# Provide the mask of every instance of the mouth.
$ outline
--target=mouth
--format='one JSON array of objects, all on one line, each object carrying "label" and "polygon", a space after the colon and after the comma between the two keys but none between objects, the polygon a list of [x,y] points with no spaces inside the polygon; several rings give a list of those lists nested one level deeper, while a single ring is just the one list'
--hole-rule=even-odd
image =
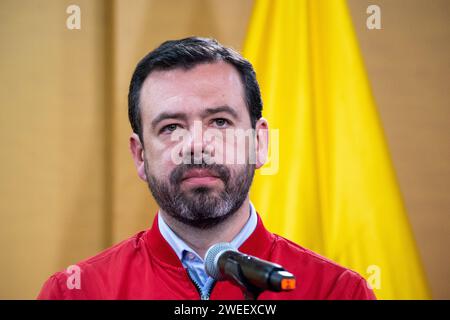
[{"label": "mouth", "polygon": [[184,175],[181,182],[190,185],[207,185],[214,184],[220,181],[220,177],[218,175],[211,171],[207,169],[191,169]]}]

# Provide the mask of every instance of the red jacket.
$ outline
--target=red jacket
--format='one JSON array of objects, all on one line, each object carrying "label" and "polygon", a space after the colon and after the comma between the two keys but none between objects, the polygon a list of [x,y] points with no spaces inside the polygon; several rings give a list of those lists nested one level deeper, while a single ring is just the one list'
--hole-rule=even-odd
[{"label": "red jacket", "polygon": [[[160,233],[156,216],[152,228],[142,232],[110,248],[95,256],[77,264],[79,268],[79,286],[74,286],[73,271],[56,273],[47,280],[37,299],[199,299],[200,295],[175,253]],[[297,287],[294,291],[280,293],[263,292],[258,299],[375,299],[373,292],[368,288],[364,279],[356,273],[332,262],[288,240],[267,231],[258,214],[258,223],[255,230],[239,249],[239,251],[277,263],[296,276]],[[209,299],[243,299],[243,293],[239,287],[228,281],[220,281],[215,284]]]}]

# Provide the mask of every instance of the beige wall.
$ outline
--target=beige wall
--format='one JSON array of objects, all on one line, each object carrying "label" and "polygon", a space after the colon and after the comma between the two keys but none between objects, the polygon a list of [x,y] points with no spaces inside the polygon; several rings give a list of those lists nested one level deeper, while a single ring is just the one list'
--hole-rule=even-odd
[{"label": "beige wall", "polygon": [[[132,70],[139,58],[162,41],[194,34],[215,37],[226,44],[241,50],[252,5],[252,0],[212,0],[116,1],[1,0],[0,5],[0,103],[0,137],[2,145],[0,175],[0,298],[34,298],[43,282],[49,275],[147,227],[151,223],[156,207],[144,183],[137,179],[128,150],[127,89]],[[383,30],[369,31],[365,28],[365,9],[370,1],[350,0],[349,3],[398,174],[401,187],[435,298],[450,298],[450,256],[446,247],[450,242],[450,198],[446,192],[450,187],[449,111],[448,107],[449,41],[450,2],[443,0],[416,0],[372,1],[381,5]],[[66,6],[77,3],[82,9],[82,30],[70,31],[65,28]]]},{"label": "beige wall", "polygon": [[0,1],[0,102],[0,142],[1,148],[0,185],[0,298],[33,298],[45,278],[52,272],[83,256],[91,254],[104,247],[104,205],[105,198],[103,165],[106,155],[101,151],[104,138],[104,104],[103,25],[98,21],[103,15],[101,2],[79,1],[89,7],[84,16],[86,25],[97,24],[96,28],[77,33],[68,31],[65,27],[65,3],[56,1]]}]

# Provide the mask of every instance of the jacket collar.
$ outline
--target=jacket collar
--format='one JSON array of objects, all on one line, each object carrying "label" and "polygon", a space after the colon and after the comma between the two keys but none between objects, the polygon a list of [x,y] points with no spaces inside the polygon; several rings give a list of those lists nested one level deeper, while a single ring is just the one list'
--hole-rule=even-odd
[{"label": "jacket collar", "polygon": [[[160,232],[158,224],[158,212],[154,218],[152,227],[147,233],[145,239],[150,252],[153,255],[159,260],[174,267],[183,268],[182,264],[175,252],[169,244],[164,238]],[[255,229],[253,232],[244,242],[239,248],[241,252],[258,257],[262,259],[267,259],[275,239],[274,235],[265,228],[258,212],[257,213],[257,224]]]}]

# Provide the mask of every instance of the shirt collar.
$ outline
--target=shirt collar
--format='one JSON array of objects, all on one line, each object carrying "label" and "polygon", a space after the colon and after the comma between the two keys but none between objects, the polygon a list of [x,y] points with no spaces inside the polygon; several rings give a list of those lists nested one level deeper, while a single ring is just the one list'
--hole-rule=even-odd
[{"label": "shirt collar", "polygon": [[[184,270],[184,267],[172,248],[162,235],[159,229],[158,223],[157,212],[156,213],[152,227],[144,232],[143,239],[145,242],[151,256],[159,263],[165,267],[175,268],[179,270]],[[267,230],[264,225],[258,212],[256,210],[257,220],[257,224],[255,229],[248,239],[239,247],[239,251],[262,259],[268,260],[273,246],[276,240],[276,236]]]},{"label": "shirt collar", "polygon": [[[180,238],[173,231],[167,224],[160,213],[158,213],[158,225],[160,233],[167,242],[172,248],[179,259],[182,261],[186,253],[191,253],[198,257],[202,262],[204,257],[201,257]],[[257,214],[255,209],[253,205],[250,200],[249,205],[249,210],[250,212],[249,217],[246,223],[239,233],[235,236],[231,242],[231,245],[236,248],[238,248],[246,241],[256,228],[258,220]]]}]

